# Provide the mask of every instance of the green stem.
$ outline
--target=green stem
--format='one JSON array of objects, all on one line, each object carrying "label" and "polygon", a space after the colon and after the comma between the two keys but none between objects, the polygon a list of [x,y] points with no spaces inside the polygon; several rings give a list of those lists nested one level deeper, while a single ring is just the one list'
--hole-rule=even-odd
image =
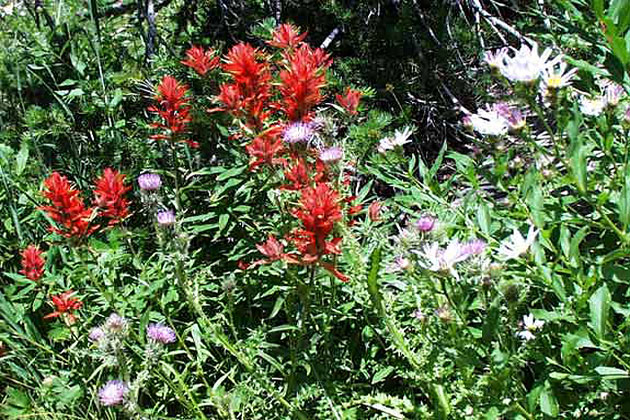
[{"label": "green stem", "polygon": [[182,207],[181,208],[180,187],[181,183],[180,178],[178,160],[178,155],[176,145],[172,139],[170,142],[172,159],[173,161],[173,167],[175,178],[175,198],[176,208],[177,212],[181,211]]}]

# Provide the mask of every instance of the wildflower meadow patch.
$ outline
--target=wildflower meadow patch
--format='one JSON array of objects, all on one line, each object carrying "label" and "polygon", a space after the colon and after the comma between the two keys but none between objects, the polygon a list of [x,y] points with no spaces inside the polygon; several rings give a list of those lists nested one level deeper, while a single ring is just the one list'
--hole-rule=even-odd
[{"label": "wildflower meadow patch", "polygon": [[[508,21],[499,2],[441,2],[430,11],[420,2],[404,0],[345,6],[325,0],[317,11],[305,4],[286,24],[280,17],[293,11],[291,2],[217,2],[221,23],[195,21],[192,16],[215,7],[191,2],[112,3],[12,2],[0,9],[0,25],[18,41],[21,25],[27,25],[45,53],[31,53],[35,61],[22,69],[15,45],[0,54],[0,84],[20,99],[12,114],[0,104],[0,197],[3,232],[0,241],[0,418],[171,419],[459,419],[628,418],[630,271],[629,73],[630,6],[625,1],[551,2],[516,8]],[[415,42],[415,58],[398,58],[393,50],[380,53],[409,73],[389,72],[387,83],[368,83],[382,62],[367,60],[388,39],[370,32],[381,29],[397,43]],[[410,87],[420,78],[449,104],[439,116],[436,96],[423,96]],[[447,67],[421,70],[417,60],[432,60],[434,51]],[[326,13],[342,20],[318,38]],[[86,40],[79,41],[77,19],[87,19]],[[425,39],[398,26],[426,29]],[[260,7],[273,12],[276,19],[255,15]],[[358,34],[362,44],[344,44]],[[88,60],[82,51],[91,48],[95,58]],[[458,87],[449,70],[465,83]]]}]

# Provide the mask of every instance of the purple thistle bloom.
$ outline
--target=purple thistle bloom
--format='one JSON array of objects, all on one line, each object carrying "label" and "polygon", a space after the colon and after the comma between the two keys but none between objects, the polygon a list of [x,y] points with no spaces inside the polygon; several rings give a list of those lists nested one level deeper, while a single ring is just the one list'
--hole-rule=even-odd
[{"label": "purple thistle bloom", "polygon": [[104,328],[112,333],[119,333],[125,331],[127,327],[127,320],[123,317],[113,312],[104,323]]},{"label": "purple thistle bloom", "polygon": [[122,381],[118,380],[111,380],[104,385],[99,392],[99,399],[102,405],[107,406],[115,406],[123,403],[125,396],[129,390],[128,386]]},{"label": "purple thistle bloom", "polygon": [[90,341],[95,342],[97,342],[101,340],[105,335],[105,333],[102,328],[98,327],[96,327],[91,330],[88,337]]},{"label": "purple thistle bloom", "polygon": [[430,216],[422,216],[415,224],[416,228],[421,232],[425,232],[424,233],[432,231],[435,227],[436,219]]},{"label": "purple thistle bloom", "polygon": [[171,226],[171,225],[175,224],[175,213],[171,210],[165,210],[157,213],[157,220],[159,225],[163,227]]},{"label": "purple thistle bloom", "polygon": [[478,255],[484,252],[486,246],[486,242],[482,240],[478,239],[474,239],[465,243],[463,247],[462,252],[463,253],[471,255]]},{"label": "purple thistle bloom", "polygon": [[628,107],[625,113],[624,120],[625,118],[625,122],[630,123],[630,107]]},{"label": "purple thistle bloom", "polygon": [[300,142],[305,143],[311,140],[314,133],[312,128],[310,124],[301,122],[292,123],[286,127],[283,133],[283,138],[284,142],[291,144],[300,143]]},{"label": "purple thistle bloom", "polygon": [[332,147],[325,149],[321,150],[319,156],[320,160],[326,163],[332,163],[340,160],[343,156],[343,150],[339,147]]},{"label": "purple thistle bloom", "polygon": [[154,191],[160,188],[162,183],[160,175],[156,174],[148,173],[140,175],[137,179],[138,184],[143,191]]},{"label": "purple thistle bloom", "polygon": [[147,334],[150,339],[156,342],[163,344],[167,344],[172,343],[176,341],[176,335],[173,329],[169,327],[159,323],[155,323],[147,326]]}]

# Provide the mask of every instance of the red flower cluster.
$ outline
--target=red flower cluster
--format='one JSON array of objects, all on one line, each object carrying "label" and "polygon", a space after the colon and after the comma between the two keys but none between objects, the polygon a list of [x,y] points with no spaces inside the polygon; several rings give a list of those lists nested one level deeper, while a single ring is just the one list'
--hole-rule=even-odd
[{"label": "red flower cluster", "polygon": [[251,143],[246,146],[246,150],[250,157],[249,169],[252,170],[256,169],[259,165],[268,165],[273,166],[277,164],[283,164],[287,160],[277,157],[282,153],[284,149],[282,141],[278,136],[277,131],[272,130],[262,134],[254,139]]},{"label": "red flower cluster", "polygon": [[328,240],[328,236],[332,233],[335,223],[342,219],[341,207],[338,193],[325,183],[318,183],[315,187],[305,187],[301,192],[300,206],[292,214],[302,222],[303,227],[294,231],[287,237],[297,249],[297,254],[284,253],[284,246],[271,234],[265,243],[257,245],[257,249],[267,258],[253,263],[250,267],[279,260],[283,260],[291,264],[309,265],[318,264],[343,281],[347,281],[348,277],[337,270],[333,264],[322,259],[326,255],[337,255],[341,254],[340,246],[341,238],[337,237]]},{"label": "red flower cluster", "polygon": [[[237,265],[242,269],[280,260],[293,264],[308,265],[320,265],[343,281],[348,281],[347,277],[336,269],[333,263],[324,260],[327,255],[339,255],[341,238],[333,235],[334,226],[345,216],[355,214],[361,207],[351,205],[353,198],[342,199],[339,194],[328,182],[330,171],[335,171],[334,167],[327,168],[309,142],[291,140],[289,128],[301,129],[293,123],[308,123],[313,117],[313,109],[324,100],[323,89],[326,85],[326,70],[331,64],[330,55],[320,49],[314,49],[304,42],[306,34],[300,34],[298,28],[290,24],[284,24],[277,27],[268,45],[282,49],[278,55],[268,55],[246,43],[240,43],[231,48],[223,60],[222,69],[232,80],[221,85],[217,99],[221,106],[207,111],[225,111],[241,121],[246,128],[231,138],[240,138],[246,135],[253,139],[244,147],[250,158],[250,171],[263,166],[284,165],[285,185],[280,187],[285,190],[299,191],[301,195],[300,206],[291,213],[300,221],[301,227],[293,231],[286,239],[298,250],[286,254],[283,244],[272,235],[256,248],[266,257],[249,265],[241,260]],[[361,92],[348,90],[345,96],[338,95],[338,99],[348,112],[356,114]],[[289,145],[285,145],[281,137],[283,127],[287,129],[286,136]],[[274,63],[269,59],[280,55],[280,60]],[[196,50],[195,55],[201,57],[201,51]],[[191,58],[184,63],[190,66]]]},{"label": "red flower cluster", "polygon": [[361,96],[361,92],[350,88],[347,88],[344,96],[337,94],[336,97],[337,101],[350,115],[356,115],[360,100]]},{"label": "red flower cluster", "polygon": [[[313,182],[317,183],[325,181],[327,177],[325,164],[321,160],[317,159],[314,165],[309,166],[304,158],[294,155],[292,158],[293,164],[284,171],[284,176],[288,183],[279,188],[286,190],[298,191],[308,186]],[[314,175],[311,180],[311,174],[315,174]]]},{"label": "red flower cluster", "polygon": [[303,41],[307,34],[308,33],[300,34],[298,28],[291,24],[280,24],[275,30],[271,41],[268,41],[268,44],[275,47],[283,49],[292,49],[298,46]]},{"label": "red flower cluster", "polygon": [[248,126],[262,130],[264,121],[271,113],[265,109],[271,94],[271,74],[264,54],[247,43],[239,43],[229,50],[222,67],[233,79],[235,83],[223,84],[220,88],[220,93],[217,98],[225,106],[224,110],[239,118],[244,117]]},{"label": "red flower cluster", "polygon": [[181,61],[181,63],[195,70],[199,75],[203,76],[208,72],[216,68],[220,65],[220,58],[215,56],[215,52],[212,48],[206,51],[201,47],[197,46],[193,46],[188,50],[186,52],[187,59]]},{"label": "red flower cluster", "polygon": [[44,181],[46,190],[42,193],[47,199],[51,201],[52,205],[48,206],[42,206],[41,209],[47,212],[50,218],[57,223],[60,227],[51,227],[51,230],[64,236],[69,237],[82,237],[90,234],[96,230],[98,226],[90,226],[90,222],[93,214],[94,209],[85,207],[83,200],[79,197],[79,191],[72,187],[67,178],[61,175],[57,172],[53,172],[49,178]]},{"label": "red flower cluster", "polygon": [[132,188],[129,186],[124,186],[125,175],[121,174],[117,171],[110,168],[106,168],[101,177],[96,180],[94,195],[94,204],[101,209],[100,215],[110,219],[109,225],[113,225],[122,221],[128,214],[128,201],[124,196]]},{"label": "red flower cluster", "polygon": [[300,207],[292,213],[302,222],[304,229],[300,232],[313,239],[308,243],[308,247],[298,247],[303,255],[303,260],[312,260],[317,259],[317,256],[329,253],[338,253],[336,246],[340,239],[339,237],[330,242],[326,242],[326,238],[333,230],[334,223],[342,219],[342,215],[339,197],[339,194],[325,183],[320,183],[313,187],[306,187],[301,192]]},{"label": "red flower cluster", "polygon": [[71,290],[59,294],[51,296],[51,300],[55,307],[55,311],[43,317],[46,319],[54,318],[63,316],[65,314],[67,317],[67,322],[70,324],[75,323],[76,317],[73,313],[74,311],[80,309],[82,306],[82,302],[78,299],[71,296],[75,293]]},{"label": "red flower cluster", "polygon": [[22,268],[19,272],[32,281],[36,281],[43,277],[45,261],[42,257],[42,252],[36,245],[30,245],[21,252],[22,259],[21,262]]},{"label": "red flower cluster", "polygon": [[86,208],[83,201],[80,197],[80,192],[71,186],[67,178],[55,172],[43,182],[46,189],[43,194],[53,205],[41,207],[59,227],[51,227],[51,230],[67,237],[81,238],[89,235],[98,229],[99,225],[91,225],[92,218],[97,215],[110,219],[109,225],[113,225],[122,221],[128,214],[128,207],[129,203],[124,195],[132,188],[124,185],[124,175],[110,168],[106,168],[102,176],[95,181],[94,201],[95,207]]},{"label": "red flower cluster", "polygon": [[[186,95],[188,91],[187,86],[179,83],[174,77],[166,75],[162,80],[158,88],[158,94],[154,97],[158,104],[147,107],[149,111],[157,114],[162,118],[163,122],[157,122],[152,124],[153,128],[165,130],[166,134],[157,134],[150,137],[156,140],[165,140],[174,141],[180,136],[187,132],[189,122],[191,121],[190,112],[191,108],[187,101]],[[177,139],[187,143],[192,147],[198,147],[198,143],[188,139]]]},{"label": "red flower cluster", "polygon": [[312,108],[323,100],[321,90],[326,84],[325,70],[331,63],[329,56],[320,49],[313,50],[308,44],[302,44],[294,50],[284,52],[285,69],[280,72],[281,84],[279,88],[282,98],[280,108],[292,122],[307,119]]}]

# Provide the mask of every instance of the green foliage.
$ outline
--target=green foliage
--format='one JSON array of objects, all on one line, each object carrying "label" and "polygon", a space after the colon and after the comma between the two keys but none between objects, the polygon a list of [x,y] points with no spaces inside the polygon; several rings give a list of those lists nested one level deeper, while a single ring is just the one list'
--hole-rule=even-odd
[{"label": "green foliage", "polygon": [[[510,8],[498,2],[341,1],[155,1],[156,26],[134,2],[25,1],[0,12],[0,186],[0,418],[296,418],[300,419],[461,418],[627,418],[630,270],[630,169],[628,165],[628,97],[610,102],[604,82],[616,82],[627,92],[630,67],[630,6],[626,0],[526,2]],[[240,39],[266,51],[279,16],[308,30],[307,41],[316,46],[339,28],[327,50],[333,55],[324,104],[317,109],[321,143],[343,147],[344,156],[333,172],[341,196],[365,208],[351,217],[344,202],[344,221],[335,224],[335,234],[342,238],[342,253],[327,260],[351,279],[343,283],[319,266],[293,264],[261,254],[260,246],[271,234],[288,244],[301,193],[284,188],[286,166],[250,172],[245,148],[255,131],[224,113],[208,113],[226,76],[217,71],[203,77],[179,63],[191,43],[224,52]],[[103,227],[87,240],[74,243],[47,230],[50,217],[43,212],[42,181],[53,171],[62,171],[91,201],[91,186],[104,167],[119,168],[130,186],[141,172],[159,172],[164,183],[159,193],[130,192],[131,214],[121,226]],[[526,34],[579,70],[571,85],[552,94],[494,75],[479,63],[484,51],[512,41],[525,42]],[[189,85],[192,109],[191,138],[201,143],[199,150],[147,139],[155,132],[147,107],[154,102],[155,86],[166,73]],[[498,136],[477,135],[463,130],[453,109],[464,112],[503,100],[526,112],[526,127]],[[20,253],[28,244],[40,244],[45,252],[45,275],[35,283],[20,273]],[[105,407],[99,400],[99,390],[111,379],[123,379],[130,387],[125,407]],[[49,298],[71,288],[83,304],[76,317],[44,318],[56,310]],[[105,327],[112,312],[127,318],[124,334],[112,334],[106,346],[89,335],[95,327]],[[348,85],[363,92],[358,115],[347,113],[334,99]],[[147,336],[148,325],[163,324],[176,331],[175,342],[160,346]],[[177,224],[167,228],[156,225],[155,210],[177,209]],[[609,102],[592,116],[581,102],[583,95]],[[481,239],[486,246],[474,255],[448,252]],[[433,229],[419,229],[414,223],[428,215],[437,222]],[[516,248],[521,237],[522,252],[506,258],[506,243]],[[387,149],[378,146],[397,137],[402,143]]]}]

